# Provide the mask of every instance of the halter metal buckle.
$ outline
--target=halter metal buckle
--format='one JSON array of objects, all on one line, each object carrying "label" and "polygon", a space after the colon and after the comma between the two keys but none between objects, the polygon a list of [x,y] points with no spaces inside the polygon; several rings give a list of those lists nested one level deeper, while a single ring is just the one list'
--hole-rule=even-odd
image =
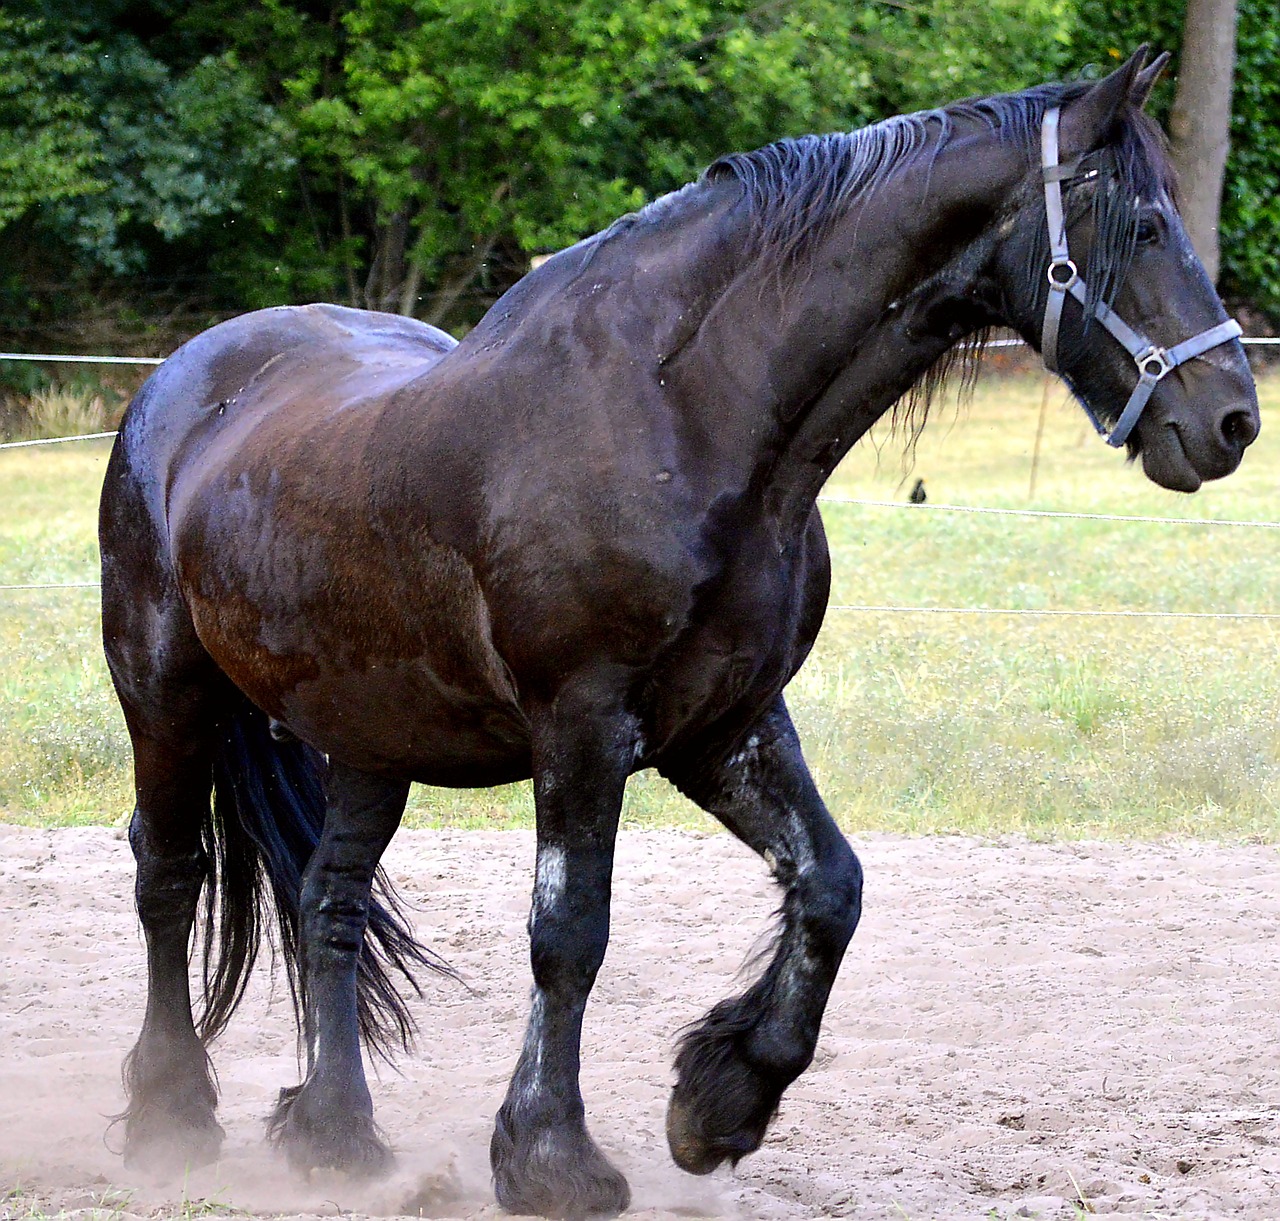
[{"label": "halter metal buckle", "polygon": [[1170,359],[1166,349],[1153,344],[1134,357],[1141,378],[1157,383],[1176,366]]},{"label": "halter metal buckle", "polygon": [[[1054,259],[1049,263],[1046,274],[1051,289],[1062,292],[1070,290],[1080,279],[1078,270],[1073,260],[1068,257]],[[1066,279],[1059,279],[1056,273],[1060,271],[1066,271]]]}]

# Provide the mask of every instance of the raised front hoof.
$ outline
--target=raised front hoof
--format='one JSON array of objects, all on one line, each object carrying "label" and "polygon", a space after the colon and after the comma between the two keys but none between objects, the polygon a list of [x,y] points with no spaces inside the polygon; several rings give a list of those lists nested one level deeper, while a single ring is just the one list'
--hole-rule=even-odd
[{"label": "raised front hoof", "polygon": [[516,1137],[504,1113],[499,1111],[489,1153],[497,1200],[510,1213],[569,1219],[619,1215],[630,1206],[630,1188],[624,1176],[604,1156],[584,1130],[535,1129]]},{"label": "raised front hoof", "polygon": [[678,1167],[697,1176],[710,1173],[726,1160],[736,1165],[739,1160],[761,1146],[788,1080],[776,1080],[746,1062],[732,1039],[712,1036],[699,1037],[696,1033],[685,1041],[676,1063],[678,1078],[669,1103],[666,1126],[669,1148]]},{"label": "raised front hoof", "polygon": [[306,1095],[295,1088],[281,1090],[279,1102],[268,1126],[269,1139],[284,1155],[291,1169],[305,1177],[314,1171],[336,1171],[355,1179],[370,1179],[385,1176],[394,1166],[394,1154],[378,1136],[372,1118],[359,1112],[332,1110],[317,1112],[308,1106]]},{"label": "raised front hoof", "polygon": [[668,1108],[666,1128],[670,1152],[677,1166],[692,1175],[708,1175],[725,1161],[735,1165],[740,1159],[758,1148],[763,1139],[764,1130],[742,1129],[735,1132],[717,1133],[708,1132],[698,1116],[687,1107],[674,1091]]},{"label": "raised front hoof", "polygon": [[124,1163],[130,1169],[163,1174],[177,1173],[211,1164],[218,1160],[225,1134],[223,1128],[213,1119],[193,1124],[178,1120],[171,1116],[154,1112],[149,1115],[126,1119],[125,1128]]}]

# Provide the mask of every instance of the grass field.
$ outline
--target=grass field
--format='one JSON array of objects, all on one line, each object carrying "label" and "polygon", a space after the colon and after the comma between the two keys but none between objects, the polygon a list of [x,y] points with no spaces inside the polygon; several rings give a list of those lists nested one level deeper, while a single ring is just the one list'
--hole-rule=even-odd
[{"label": "grass field", "polygon": [[[821,787],[845,828],[1073,837],[1189,835],[1280,841],[1280,620],[987,616],[832,610],[813,658],[791,687],[790,701]],[[1280,612],[1277,530],[969,515],[911,507],[879,508],[833,503],[823,505],[834,554],[833,604],[1214,612]],[[1055,389],[1047,413],[1036,495],[1029,499],[1030,463],[1043,382],[1039,377],[985,378],[968,407],[937,406],[906,474],[902,440],[886,428],[857,447],[827,489],[834,494],[902,502],[916,476],[925,477],[931,506],[942,503],[1178,517],[1280,521],[1280,376],[1262,381],[1264,431],[1237,474],[1191,498],[1163,492],[1094,437],[1081,412]],[[95,590],[0,593],[0,820],[52,825],[124,821],[130,803],[127,741],[100,654]],[[0,452],[0,583],[96,579],[95,510],[105,443]],[[527,785],[475,792],[415,789],[409,817],[415,825],[528,826],[533,806]],[[702,815],[653,775],[632,780],[625,817],[630,823],[705,825]]]}]

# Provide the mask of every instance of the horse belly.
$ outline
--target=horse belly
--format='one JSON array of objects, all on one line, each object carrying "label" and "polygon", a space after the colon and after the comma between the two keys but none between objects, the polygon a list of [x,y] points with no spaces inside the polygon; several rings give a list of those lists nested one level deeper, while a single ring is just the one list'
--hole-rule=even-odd
[{"label": "horse belly", "polygon": [[361,671],[324,669],[313,680],[300,682],[283,698],[281,721],[296,734],[333,758],[366,771],[396,775],[427,784],[461,787],[486,786],[526,778],[531,772],[528,728],[517,705],[483,683],[480,675],[463,689],[455,676],[446,682],[427,658],[412,662],[377,660]]},{"label": "horse belly", "polygon": [[487,786],[529,774],[529,733],[509,671],[493,646],[486,603],[472,572],[459,555],[421,535],[388,548],[385,537],[317,529],[308,535],[282,529],[279,520],[223,538],[210,520],[180,548],[179,574],[198,635],[215,662],[254,703],[310,745],[351,766],[435,784]]}]

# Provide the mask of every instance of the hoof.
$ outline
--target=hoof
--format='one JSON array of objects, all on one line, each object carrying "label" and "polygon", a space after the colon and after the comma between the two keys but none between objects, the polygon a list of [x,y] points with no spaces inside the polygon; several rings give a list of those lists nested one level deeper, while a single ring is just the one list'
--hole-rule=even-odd
[{"label": "hoof", "polygon": [[210,1117],[207,1122],[187,1123],[153,1112],[149,1115],[129,1118],[126,1122],[124,1154],[125,1165],[132,1169],[169,1173],[179,1172],[211,1164],[218,1160],[225,1133],[222,1127]]},{"label": "hoof", "polygon": [[740,1159],[758,1148],[764,1137],[764,1127],[757,1131],[746,1128],[724,1133],[710,1133],[674,1090],[668,1109],[666,1125],[668,1143],[672,1157],[678,1167],[690,1174],[706,1176],[727,1160],[736,1165]]},{"label": "hoof", "polygon": [[307,1105],[307,1097],[299,1087],[281,1090],[279,1102],[268,1126],[269,1138],[284,1154],[291,1169],[304,1175],[317,1170],[334,1170],[354,1178],[366,1179],[380,1177],[388,1173],[394,1165],[394,1157],[387,1145],[378,1137],[372,1118],[359,1112],[347,1111],[316,1111]]},{"label": "hoof", "polygon": [[630,1205],[630,1190],[626,1178],[606,1159],[584,1129],[535,1129],[516,1136],[504,1112],[499,1112],[491,1142],[490,1157],[497,1199],[502,1208],[511,1213],[569,1219],[622,1214]]},{"label": "hoof", "polygon": [[706,1175],[727,1160],[736,1165],[740,1159],[759,1148],[792,1075],[781,1080],[747,1063],[732,1038],[700,1037],[696,1031],[684,1041],[676,1063],[678,1078],[670,1099],[666,1123],[669,1148],[676,1164],[688,1173]]},{"label": "hoof", "polygon": [[217,1094],[208,1057],[193,1032],[186,1038],[168,1039],[145,1031],[123,1062],[122,1076],[129,1101],[125,1111],[114,1117],[113,1125],[124,1124],[124,1164],[152,1172],[178,1172],[218,1161],[225,1133],[216,1120]]}]

